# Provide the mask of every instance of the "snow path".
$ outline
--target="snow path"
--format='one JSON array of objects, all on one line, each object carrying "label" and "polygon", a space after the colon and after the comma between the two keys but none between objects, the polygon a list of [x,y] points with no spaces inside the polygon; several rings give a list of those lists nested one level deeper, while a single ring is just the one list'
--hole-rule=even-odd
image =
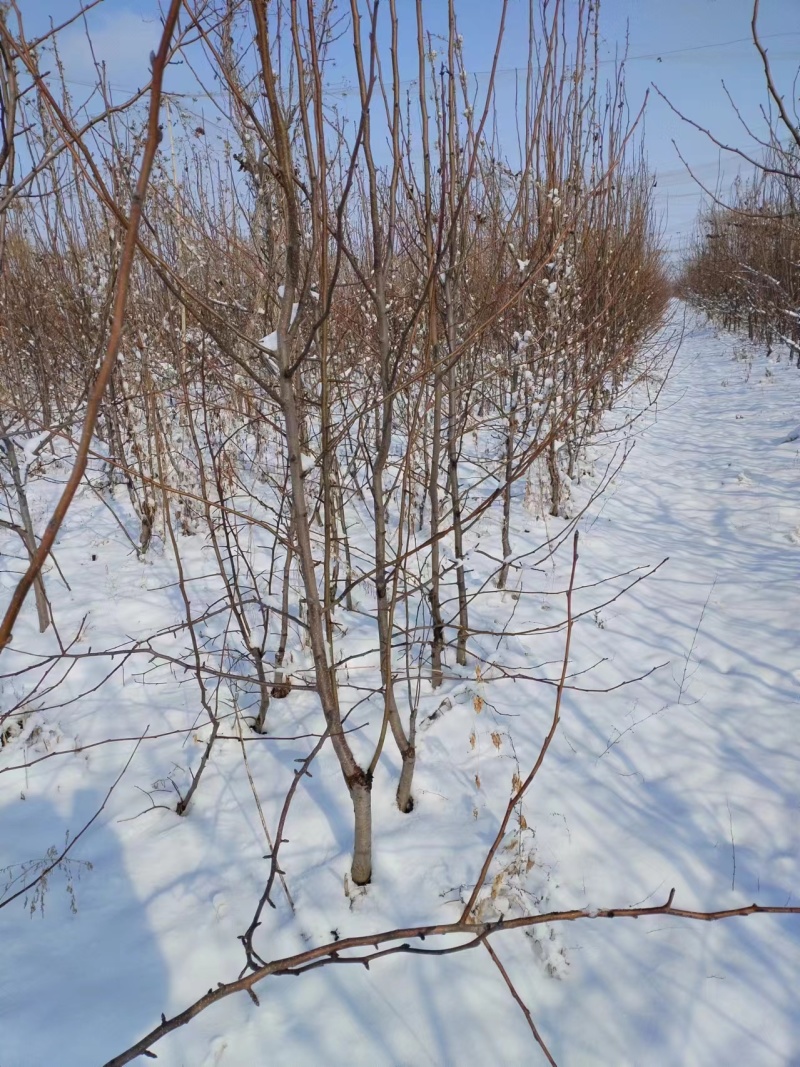
[{"label": "snow path", "polygon": [[[591,708],[581,700],[572,709],[582,720],[577,730],[565,714],[565,732],[578,749],[565,782],[563,765],[547,782],[568,798],[566,819],[573,822],[573,861],[561,856],[560,884],[587,885],[594,904],[662,902],[673,885],[683,906],[713,909],[751,902],[798,903],[800,883],[800,660],[797,637],[800,579],[800,447],[783,441],[797,416],[800,376],[793,367],[771,364],[737,340],[696,325],[685,339],[668,386],[614,486],[586,524],[583,549],[594,571],[670,557],[658,574],[601,614],[606,621],[595,650],[623,660],[629,677],[652,661],[669,659],[670,667],[624,693],[619,703],[599,695]],[[629,929],[608,923],[568,930],[581,976],[552,1000],[554,1024],[542,1013],[542,1025],[559,1064],[800,1064],[800,1013],[795,996],[800,971],[800,922],[770,919],[763,925],[745,920],[697,926],[667,920]],[[598,776],[587,789],[586,775],[593,757]],[[754,361],[734,362],[737,351]]]},{"label": "snow path", "polygon": [[[608,693],[567,691],[559,734],[525,805],[527,823],[535,828],[525,906],[548,910],[663,902],[675,886],[677,906],[711,909],[751,903],[797,904],[800,890],[800,582],[800,442],[786,440],[798,421],[800,373],[692,320],[659,402],[632,425],[633,449],[610,487],[582,519],[578,583],[586,586],[628,569],[668,561],[655,575],[576,624],[573,663],[576,684],[603,690],[666,663],[642,681]],[[53,875],[43,916],[28,917],[18,903],[0,910],[0,1067],[94,1067],[242,966],[238,941],[262,886],[264,840],[235,745],[220,751],[187,819],[149,807],[142,793],[182,755],[156,742],[143,746],[112,802],[73,855],[95,865],[73,883],[78,913],[72,914],[62,876]],[[493,942],[560,1067],[800,1067],[800,917],[754,917],[711,924],[665,919],[587,920],[526,936],[500,935]],[[416,811],[403,817],[392,807],[388,771],[376,791],[376,879],[366,894],[350,902],[341,890],[350,839],[335,765],[322,759],[296,805],[283,864],[299,911],[293,923],[282,898],[265,919],[263,951],[272,958],[341,936],[455,917],[459,887],[471,883],[506,802],[512,770],[506,730],[523,767],[530,766],[549,722],[553,689],[522,680],[478,684],[469,672],[446,691],[452,706],[420,734]],[[521,1014],[484,951],[443,958],[392,957],[371,966],[330,968],[262,984],[258,1009],[245,996],[227,999],[154,1048],[164,1067],[406,1067],[544,1063]],[[157,586],[170,577],[166,560],[132,561],[103,508],[83,497],[58,552],[75,592],[70,599],[49,579],[65,634],[90,609],[90,642],[108,646],[161,610]],[[0,776],[0,867],[39,856],[91,816],[133,747],[121,744]],[[109,688],[40,722],[55,746],[184,725],[191,698],[176,687],[136,686],[132,667]],[[525,631],[559,616],[570,559],[563,548],[556,563],[523,572],[519,601],[494,592],[480,610]],[[277,747],[252,744],[250,762],[271,825],[302,746]],[[496,656],[533,674],[556,674],[563,638],[507,636]],[[518,512],[512,542],[519,553],[542,542],[543,527]],[[610,430],[592,449],[600,470],[627,435]],[[620,581],[578,593],[579,610],[602,602],[622,587]],[[298,697],[278,707],[288,734],[310,709]],[[17,643],[38,648],[32,610]],[[0,750],[0,769],[21,759],[18,746]],[[426,715],[441,705],[442,692],[422,694]],[[499,544],[493,518],[478,534]],[[476,715],[475,695],[488,702]]]}]

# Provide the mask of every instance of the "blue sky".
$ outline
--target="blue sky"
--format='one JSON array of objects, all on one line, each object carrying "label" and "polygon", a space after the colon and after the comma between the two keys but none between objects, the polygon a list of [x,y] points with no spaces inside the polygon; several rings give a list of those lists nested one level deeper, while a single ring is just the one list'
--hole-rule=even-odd
[{"label": "blue sky", "polygon": [[[632,110],[637,107],[653,81],[679,108],[727,142],[751,149],[753,143],[730,107],[723,83],[757,133],[765,129],[759,109],[767,100],[759,57],[749,40],[752,0],[605,0],[601,5],[602,54],[610,63],[629,35],[628,89]],[[711,142],[675,117],[652,91],[646,119],[646,145],[650,164],[658,176],[657,197],[665,214],[667,242],[676,251],[691,231],[701,194],[683,167],[673,144],[673,138],[700,178],[714,187],[720,179],[723,186],[736,174],[736,163],[724,160]],[[96,56],[107,63],[113,85],[133,89],[147,78],[148,56],[160,36],[157,0],[107,0],[88,15]],[[800,2],[796,0],[761,0],[759,25],[781,88],[791,99],[794,76],[800,66]],[[500,5],[498,0],[458,0],[458,14],[469,70],[486,71],[491,65]],[[527,42],[526,18],[527,0],[511,0],[509,20],[502,56],[499,89],[511,101],[517,68],[525,65]],[[75,26],[62,36],[62,52],[76,96],[93,78],[90,53],[81,27]],[[72,8],[71,0],[20,0],[28,34],[41,33],[50,17],[59,22]],[[409,34],[413,33],[414,11],[412,0],[397,0],[401,31],[407,11]],[[416,76],[416,58],[410,50],[401,57],[401,78],[411,80]],[[189,103],[213,130],[213,109],[200,98]],[[187,70],[171,71],[171,89],[186,89],[192,84]],[[426,7],[434,20],[446,13],[445,0],[427,0]],[[331,77],[337,90],[345,83],[344,74]]]}]

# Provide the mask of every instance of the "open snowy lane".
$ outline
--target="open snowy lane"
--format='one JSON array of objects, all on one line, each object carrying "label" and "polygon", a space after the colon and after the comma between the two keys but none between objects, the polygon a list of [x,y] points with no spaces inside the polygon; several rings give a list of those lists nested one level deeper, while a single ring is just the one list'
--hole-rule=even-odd
[{"label": "open snowy lane", "polygon": [[[545,777],[549,799],[560,804],[571,839],[558,857],[559,904],[579,898],[583,886],[595,905],[661,903],[674,885],[678,906],[712,909],[751,903],[797,904],[800,885],[800,581],[800,446],[791,431],[797,422],[800,375],[794,368],[691,319],[670,380],[636,437],[636,443],[615,483],[584,523],[582,565],[598,575],[670,557],[655,576],[600,613],[593,637],[582,631],[583,653],[606,656],[619,673],[631,677],[657,662],[670,662],[647,680],[614,694],[576,697],[564,719],[565,740]],[[794,995],[800,975],[800,920],[756,917],[715,924],[687,924],[673,920],[583,925],[565,932],[574,963],[571,979],[551,995],[541,1020],[559,1064],[701,1065],[739,1063],[775,1066],[800,1063],[800,1012]]]}]

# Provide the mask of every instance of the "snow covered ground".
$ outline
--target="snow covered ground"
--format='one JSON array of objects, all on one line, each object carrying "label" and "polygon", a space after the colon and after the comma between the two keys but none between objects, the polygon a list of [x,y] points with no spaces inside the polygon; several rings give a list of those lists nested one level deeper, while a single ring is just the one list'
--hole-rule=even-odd
[{"label": "snow covered ground", "polygon": [[[591,453],[596,474],[573,492],[585,500],[611,458],[632,443],[625,464],[582,519],[571,687],[565,694],[561,729],[525,803],[525,819],[501,854],[494,900],[486,893],[485,914],[662,903],[673,886],[681,908],[716,909],[751,903],[795,905],[800,884],[800,660],[797,639],[800,544],[800,444],[796,437],[800,373],[691,318],[669,380],[656,402],[624,430],[616,429],[648,401],[642,385],[613,414]],[[0,905],[33,868],[96,813],[146,727],[150,729],[105,807],[43,889],[0,909],[0,1067],[86,1067],[100,1064],[243,966],[240,942],[263,886],[268,846],[247,775],[250,770],[270,832],[297,763],[314,739],[221,741],[187,817],[177,817],[168,780],[199,759],[196,691],[144,656],[130,658],[102,688],[109,658],[83,658],[0,752]],[[377,773],[374,883],[366,891],[345,891],[351,833],[337,765],[323,750],[291,811],[282,863],[296,912],[278,892],[255,942],[267,960],[353,934],[457,919],[507,802],[513,774],[529,769],[550,723],[554,688],[531,679],[557,677],[564,634],[527,633],[563,619],[569,543],[550,560],[540,551],[515,570],[515,592],[490,591],[474,604],[472,624],[507,628],[507,637],[475,639],[494,669],[453,671],[437,693],[420,684],[420,736],[415,811],[403,816],[394,808],[392,753]],[[714,924],[667,918],[594,920],[494,936],[493,944],[559,1065],[800,1066],[800,917],[753,916]],[[447,957],[390,957],[370,967],[326,967],[299,977],[271,977],[259,987],[260,1008],[243,993],[217,1004],[153,1048],[165,1067],[303,1067],[320,1064],[380,1067],[545,1062],[488,953],[478,950]],[[77,499],[56,553],[70,593],[51,568],[46,578],[60,630],[76,651],[104,650],[180,617],[168,551],[138,561],[107,509],[89,492]],[[30,603],[1,670],[20,670],[56,644],[51,633],[39,637]],[[292,736],[318,728],[310,693],[273,704],[272,735]],[[519,508],[511,542],[521,555],[565,527],[563,520],[536,520]],[[497,544],[497,515],[474,531],[470,566],[481,567],[480,544]],[[36,523],[46,515],[53,488],[45,479],[30,494]],[[25,695],[26,674],[3,680],[3,708]],[[669,562],[618,599],[596,608],[666,556]],[[375,706],[354,718],[374,725]]]}]

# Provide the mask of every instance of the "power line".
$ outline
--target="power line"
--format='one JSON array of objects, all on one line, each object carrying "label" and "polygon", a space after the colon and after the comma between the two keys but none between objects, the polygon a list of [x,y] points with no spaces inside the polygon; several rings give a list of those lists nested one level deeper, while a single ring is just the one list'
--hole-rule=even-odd
[{"label": "power line", "polygon": [[[648,60],[659,60],[663,58],[727,47],[743,43],[752,43],[752,38],[745,37],[664,51],[647,53],[627,57],[620,61],[624,65],[632,62]],[[350,80],[342,80],[338,84],[330,83],[323,85],[323,90],[331,95],[344,96],[352,95],[360,91]],[[164,96],[175,98],[223,97],[227,95],[223,92],[209,92],[199,89],[195,91],[165,91]],[[792,37],[800,37],[800,30],[762,35],[761,40]],[[527,67],[510,67],[497,69],[494,75],[503,75],[527,73]],[[91,88],[95,87],[96,83],[84,80],[66,79],[67,84]],[[110,82],[108,88],[131,96],[136,91]],[[467,71],[468,78],[489,77],[491,70]],[[417,84],[418,79],[414,78],[399,82],[401,87],[410,87]],[[599,60],[600,65],[608,65],[619,61],[611,58]]]},{"label": "power line", "polygon": [[[702,45],[691,46],[672,50],[656,52],[630,57],[625,62],[638,60],[657,59],[669,56],[706,50],[710,49],[727,47],[734,44],[747,43],[753,44],[752,37],[746,37],[720,42],[715,42]],[[791,31],[763,35],[759,38],[763,40],[795,36],[800,36],[800,31]]]}]

